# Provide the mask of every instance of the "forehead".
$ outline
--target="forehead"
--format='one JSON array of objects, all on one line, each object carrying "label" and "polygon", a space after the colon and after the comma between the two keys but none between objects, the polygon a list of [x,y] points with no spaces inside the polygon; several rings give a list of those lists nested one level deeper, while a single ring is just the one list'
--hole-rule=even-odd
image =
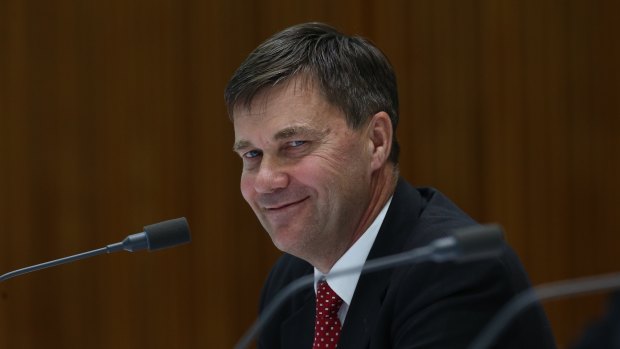
[{"label": "forehead", "polygon": [[234,108],[232,115],[236,138],[242,134],[260,129],[269,129],[275,133],[280,129],[302,126],[308,127],[340,119],[344,120],[344,114],[336,107],[330,104],[312,81],[304,78],[295,78],[272,87],[261,90],[252,100],[249,104],[242,103]]}]

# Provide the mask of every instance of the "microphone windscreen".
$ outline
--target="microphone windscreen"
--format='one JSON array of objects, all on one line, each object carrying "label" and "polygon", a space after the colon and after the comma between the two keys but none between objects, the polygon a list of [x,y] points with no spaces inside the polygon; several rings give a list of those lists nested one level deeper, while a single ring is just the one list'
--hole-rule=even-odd
[{"label": "microphone windscreen", "polygon": [[459,251],[457,260],[461,262],[492,257],[502,254],[504,246],[503,232],[501,226],[494,224],[488,225],[476,225],[456,230],[452,235],[456,240]]},{"label": "microphone windscreen", "polygon": [[191,239],[189,226],[185,217],[174,219],[161,222],[150,225],[144,227],[144,231],[147,235],[149,250],[155,250],[174,246],[190,242]]}]

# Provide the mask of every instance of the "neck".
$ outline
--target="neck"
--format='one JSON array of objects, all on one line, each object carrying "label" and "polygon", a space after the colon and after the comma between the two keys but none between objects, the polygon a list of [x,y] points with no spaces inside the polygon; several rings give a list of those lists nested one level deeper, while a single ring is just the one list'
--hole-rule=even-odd
[{"label": "neck", "polygon": [[353,245],[364,233],[367,230],[377,217],[389,199],[393,195],[398,179],[398,168],[390,163],[374,173],[371,179],[368,205],[362,214],[358,223],[353,233],[348,241],[343,241],[341,247],[335,250],[333,255],[327,257],[312,263],[318,270],[325,274],[329,272],[333,266]]}]

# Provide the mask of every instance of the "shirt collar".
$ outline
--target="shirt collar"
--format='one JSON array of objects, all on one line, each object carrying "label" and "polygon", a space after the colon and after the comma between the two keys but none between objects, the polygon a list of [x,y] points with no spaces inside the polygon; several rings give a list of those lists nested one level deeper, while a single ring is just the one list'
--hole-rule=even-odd
[{"label": "shirt collar", "polygon": [[361,270],[349,274],[336,277],[329,276],[336,271],[356,267],[364,264],[373,245],[391,202],[392,197],[389,199],[373,222],[368,228],[334,265],[327,275],[322,274],[318,269],[314,268],[314,287],[316,292],[318,283],[321,279],[325,279],[334,292],[348,305],[350,305],[357,284],[361,274]]}]

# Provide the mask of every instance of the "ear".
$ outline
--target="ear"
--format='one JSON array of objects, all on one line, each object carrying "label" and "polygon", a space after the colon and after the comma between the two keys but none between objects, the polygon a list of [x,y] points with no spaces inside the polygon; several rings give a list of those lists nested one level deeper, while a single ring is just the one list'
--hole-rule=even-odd
[{"label": "ear", "polygon": [[368,132],[370,143],[369,142],[372,160],[371,161],[371,168],[373,171],[382,167],[388,160],[391,149],[393,134],[392,124],[389,115],[385,112],[382,111],[377,113],[371,118],[368,130]]}]

